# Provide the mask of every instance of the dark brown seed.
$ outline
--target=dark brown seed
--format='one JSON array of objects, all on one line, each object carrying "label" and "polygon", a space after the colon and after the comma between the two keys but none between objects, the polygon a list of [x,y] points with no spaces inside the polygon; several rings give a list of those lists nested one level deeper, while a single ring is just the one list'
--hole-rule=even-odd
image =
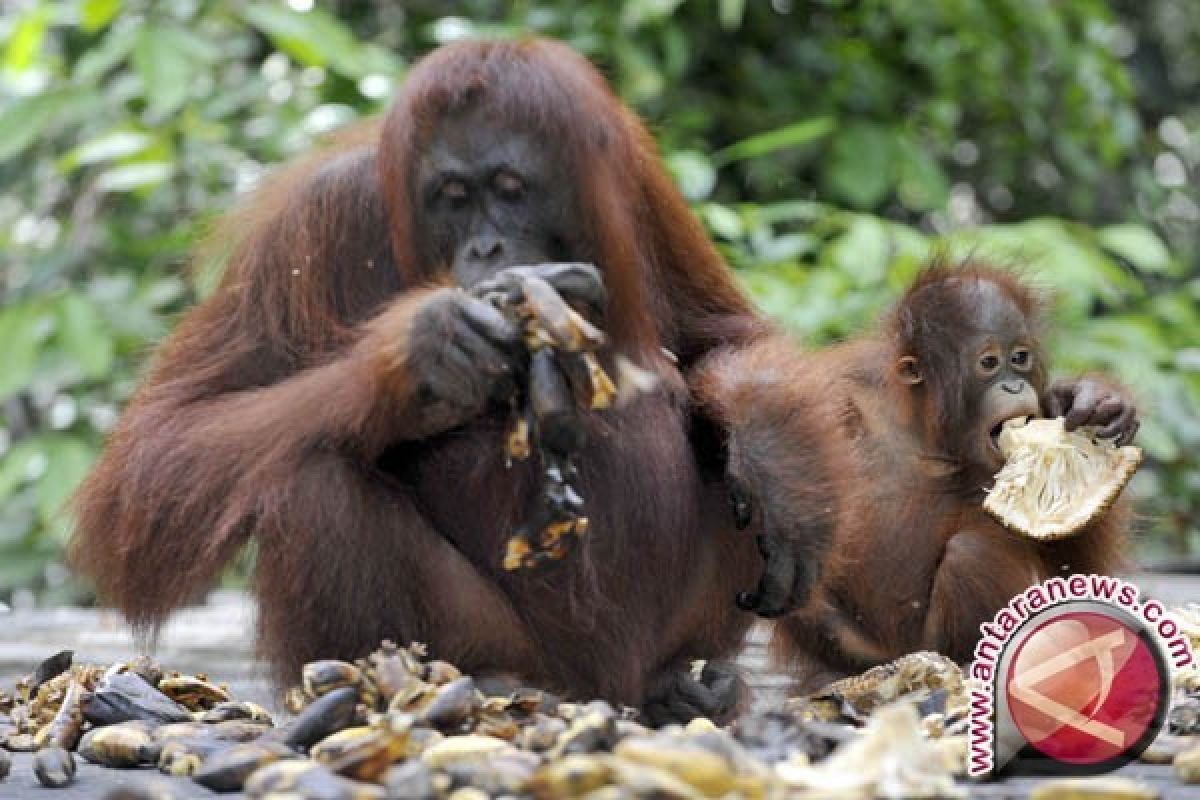
[{"label": "dark brown seed", "polygon": [[354,720],[358,703],[357,690],[351,686],[336,689],[314,701],[309,705],[293,720],[281,730],[283,743],[294,749],[306,750],[314,744],[327,736],[349,726]]},{"label": "dark brown seed", "polygon": [[296,756],[293,751],[281,742],[267,741],[236,745],[226,750],[221,751],[208,758],[193,775],[193,780],[201,785],[218,792],[228,792],[241,790],[249,776],[261,767],[279,760]]},{"label": "dark brown seed", "polygon": [[51,746],[40,750],[35,754],[33,766],[34,772],[38,780],[45,788],[63,788],[70,784],[74,779],[76,767],[72,754],[63,748]]},{"label": "dark brown seed", "polygon": [[143,720],[150,723],[159,724],[191,721],[191,716],[188,710],[157,690],[136,674],[121,672],[107,675],[95,691],[84,697],[82,704],[83,717],[94,725],[101,726],[132,720]]},{"label": "dark brown seed", "polygon": [[30,696],[34,695],[40,686],[65,672],[71,667],[73,660],[73,650],[64,650],[42,661],[35,669],[29,679],[29,690]]},{"label": "dark brown seed", "polygon": [[443,731],[454,728],[470,718],[479,711],[483,699],[476,689],[473,679],[469,677],[461,677],[440,687],[433,701],[416,716],[418,720]]}]

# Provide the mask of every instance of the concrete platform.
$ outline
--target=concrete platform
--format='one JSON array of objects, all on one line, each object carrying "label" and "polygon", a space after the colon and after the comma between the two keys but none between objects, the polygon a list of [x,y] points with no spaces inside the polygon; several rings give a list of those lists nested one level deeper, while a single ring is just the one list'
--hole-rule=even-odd
[{"label": "concrete platform", "polygon": [[[187,672],[205,672],[228,684],[236,696],[277,709],[264,666],[254,658],[254,604],[243,592],[213,592],[205,606],[183,610],[172,618],[150,650],[166,667]],[[8,687],[47,656],[64,649],[73,649],[79,662],[109,663],[147,650],[147,643],[135,641],[118,614],[104,610],[71,608],[0,613],[0,686]],[[148,783],[168,788],[173,798],[236,797],[212,793],[188,780],[165,778],[152,769],[124,770],[100,769],[80,760],[77,781],[69,788],[52,792],[39,786],[32,772],[31,755],[15,754],[10,777],[0,785],[0,799],[39,797],[68,799],[101,798],[111,788]],[[782,699],[785,681],[768,669],[763,631],[755,628],[740,659],[755,693],[755,706],[769,707]],[[1144,593],[1170,606],[1200,601],[1200,576],[1144,574],[1134,577]],[[1162,800],[1200,799],[1200,787],[1183,787],[1174,779],[1169,767],[1133,764],[1118,773],[1144,781],[1160,791]],[[989,800],[1023,800],[1039,779],[1021,778],[971,786],[971,797]]]}]

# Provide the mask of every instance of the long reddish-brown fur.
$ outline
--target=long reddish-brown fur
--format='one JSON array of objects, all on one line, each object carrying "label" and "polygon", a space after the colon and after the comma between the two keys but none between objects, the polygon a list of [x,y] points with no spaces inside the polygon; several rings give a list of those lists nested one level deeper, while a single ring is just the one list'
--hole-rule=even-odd
[{"label": "long reddish-brown fur", "polygon": [[[753,412],[730,416],[730,451],[746,450],[755,468],[749,484],[757,502],[792,529],[832,526],[835,543],[812,603],[776,623],[777,656],[797,672],[803,689],[919,649],[934,649],[961,661],[969,661],[982,624],[1023,589],[1043,578],[1066,573],[1110,573],[1122,566],[1130,506],[1123,499],[1077,537],[1042,543],[1009,532],[982,510],[983,490],[991,478],[957,459],[947,446],[979,422],[965,418],[963,385],[958,350],[975,312],[965,288],[978,281],[993,282],[1021,310],[1039,340],[1044,299],[1009,271],[974,262],[957,265],[939,261],[922,272],[874,334],[807,354],[769,339],[733,353],[723,371],[705,376],[706,394],[718,397],[753,396]],[[898,359],[919,352],[925,379],[917,388],[898,379]],[[1047,387],[1044,368],[1029,377],[1044,405]]]},{"label": "long reddish-brown fur", "polygon": [[[751,539],[733,533],[721,478],[701,471],[720,456],[699,438],[686,384],[696,363],[717,346],[751,342],[765,329],[663,169],[650,137],[588,62],[559,43],[531,41],[459,43],[437,50],[413,69],[382,125],[368,124],[319,154],[280,172],[216,234],[233,252],[218,291],[190,312],[166,342],[77,499],[72,560],[138,628],[152,628],[211,586],[227,563],[253,536],[258,546],[255,586],[261,606],[261,646],[286,681],[310,658],[361,656],[385,638],[427,641],[433,653],[471,671],[512,673],[578,694],[638,704],[655,674],[696,658],[716,658],[735,648],[751,618],[731,603],[736,590],[753,584],[760,564]],[[437,333],[410,330],[413,310],[447,275],[413,246],[421,216],[414,210],[412,170],[448,110],[483,103],[501,124],[545,138],[575,170],[559,178],[577,185],[585,211],[579,227],[592,246],[609,292],[608,330],[616,350],[663,376],[663,389],[596,420],[589,445],[579,458],[592,526],[583,551],[547,575],[511,574],[500,569],[504,544],[537,482],[529,465],[504,466],[502,419],[484,418],[450,431],[417,403],[406,357],[412,339]]]}]

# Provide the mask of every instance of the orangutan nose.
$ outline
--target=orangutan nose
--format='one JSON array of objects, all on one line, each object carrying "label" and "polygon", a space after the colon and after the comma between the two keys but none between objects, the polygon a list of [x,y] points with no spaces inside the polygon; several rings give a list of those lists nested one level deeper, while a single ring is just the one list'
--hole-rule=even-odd
[{"label": "orangutan nose", "polygon": [[1002,383],[1001,388],[1006,392],[1010,394],[1017,395],[1021,393],[1025,388],[1026,383],[1022,380],[1019,380],[1013,383]]},{"label": "orangutan nose", "polygon": [[503,243],[500,238],[491,236],[478,236],[468,243],[468,257],[473,260],[480,261],[489,261],[499,256],[503,250]]}]

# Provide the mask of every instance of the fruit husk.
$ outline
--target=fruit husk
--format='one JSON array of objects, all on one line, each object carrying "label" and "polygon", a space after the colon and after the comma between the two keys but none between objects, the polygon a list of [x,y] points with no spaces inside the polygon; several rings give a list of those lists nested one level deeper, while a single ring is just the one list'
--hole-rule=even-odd
[{"label": "fruit husk", "polygon": [[996,476],[995,484],[986,497],[982,507],[1010,530],[1034,539],[1047,541],[1077,535],[1112,506],[1141,463],[1143,456],[1141,449],[1133,446],[1117,447],[1112,441],[1096,438],[1094,428],[1082,428],[1069,432],[1065,430],[1063,418],[1029,420],[1018,418],[1005,423],[999,438],[999,445],[1007,460]]}]

